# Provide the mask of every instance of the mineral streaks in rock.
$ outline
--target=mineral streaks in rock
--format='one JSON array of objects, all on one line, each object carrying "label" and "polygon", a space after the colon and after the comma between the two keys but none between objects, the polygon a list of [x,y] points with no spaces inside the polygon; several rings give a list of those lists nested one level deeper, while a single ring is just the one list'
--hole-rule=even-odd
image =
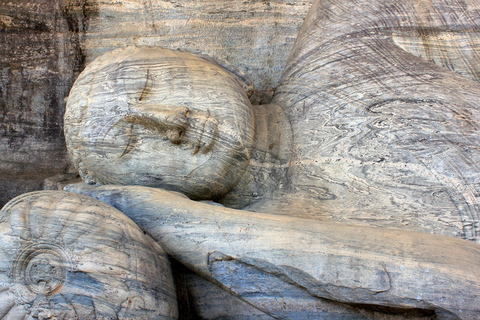
[{"label": "mineral streaks in rock", "polygon": [[77,319],[119,318],[124,319],[177,319],[175,291],[168,262],[161,248],[148,238],[143,233],[132,221],[115,209],[94,199],[64,192],[44,191],[22,195],[9,202],[0,212],[0,287],[0,318]]},{"label": "mineral streaks in rock", "polygon": [[73,20],[65,17],[64,2],[59,0],[20,0],[18,1],[1,1],[0,6],[0,178],[0,207],[13,197],[27,191],[32,191],[39,188],[42,180],[64,170],[67,165],[67,159],[62,129],[65,99],[79,69],[83,67],[83,59],[72,28]]},{"label": "mineral streaks in rock", "polygon": [[128,45],[163,47],[173,49],[180,49],[192,52],[201,52],[215,58],[229,62],[252,77],[258,90],[258,102],[270,99],[292,48],[301,24],[313,0],[291,1],[280,0],[266,1],[220,1],[216,0],[198,1],[187,0],[163,1],[159,0],[145,1],[133,0],[135,1],[102,1],[98,3],[99,14],[90,19],[83,47],[87,57],[87,63],[103,53]]},{"label": "mineral streaks in rock", "polygon": [[479,241],[480,202],[478,197],[480,176],[479,111],[480,88],[477,69],[480,55],[479,28],[480,6],[478,1],[436,1],[411,0],[400,3],[393,1],[319,1],[315,3],[303,25],[280,85],[277,89],[273,102],[283,106],[292,124],[296,157],[290,171],[293,183],[300,194],[319,199],[316,209],[335,219],[351,223],[395,227],[448,235]]}]

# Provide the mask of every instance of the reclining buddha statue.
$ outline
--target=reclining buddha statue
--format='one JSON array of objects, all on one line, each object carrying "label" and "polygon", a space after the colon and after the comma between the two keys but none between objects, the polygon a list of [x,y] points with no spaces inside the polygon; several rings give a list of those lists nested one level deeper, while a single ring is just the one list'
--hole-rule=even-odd
[{"label": "reclining buddha statue", "polygon": [[[480,319],[480,245],[479,224],[480,152],[479,121],[480,3],[473,1],[437,0],[376,1],[318,0],[306,18],[271,104],[251,106],[243,77],[195,54],[158,48],[122,48],[99,57],[82,72],[70,92],[65,115],[65,136],[72,161],[87,184],[70,185],[67,189],[97,198],[119,209],[159,243],[169,255],[194,272],[259,312],[258,319],[374,319],[397,318]],[[200,303],[213,304],[206,293]]]}]

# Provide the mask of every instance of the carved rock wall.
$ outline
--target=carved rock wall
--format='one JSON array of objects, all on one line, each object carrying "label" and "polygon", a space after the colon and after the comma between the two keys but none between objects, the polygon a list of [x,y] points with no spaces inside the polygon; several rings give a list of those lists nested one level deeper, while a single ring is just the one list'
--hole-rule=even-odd
[{"label": "carved rock wall", "polygon": [[8,2],[3,0],[0,4],[0,175],[0,207],[15,195],[41,188],[44,178],[65,170],[67,166],[67,160],[62,130],[64,99],[68,94],[76,73],[83,67],[83,59],[78,55],[79,49],[71,26],[66,18],[65,6],[58,0],[20,0]]},{"label": "carved rock wall", "polygon": [[213,0],[203,1],[181,0],[171,1],[147,0],[92,1],[88,0],[17,0],[0,2],[0,207],[16,195],[43,188],[43,179],[66,171],[69,166],[63,136],[63,116],[66,98],[73,82],[86,63],[103,53],[117,48],[131,45],[146,46],[159,46],[202,53],[236,67],[252,78],[257,89],[251,98],[256,104],[270,99],[277,84],[303,19],[313,0],[291,1],[286,0],[264,1],[225,1]]},{"label": "carved rock wall", "polygon": [[227,1],[211,0],[200,1],[190,0],[131,0],[127,1],[97,1],[98,14],[90,19],[86,36],[83,44],[88,62],[108,51],[128,45],[165,47],[171,49],[178,49],[206,54],[212,57],[232,64],[252,78],[257,89],[257,102],[269,100],[278,82],[296,38],[300,25],[314,0],[302,0],[298,1],[280,0]]}]

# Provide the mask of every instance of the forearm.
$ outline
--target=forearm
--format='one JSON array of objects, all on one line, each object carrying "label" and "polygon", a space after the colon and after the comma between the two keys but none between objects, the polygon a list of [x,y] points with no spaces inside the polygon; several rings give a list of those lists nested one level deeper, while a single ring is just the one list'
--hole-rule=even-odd
[{"label": "forearm", "polygon": [[398,307],[443,310],[458,314],[467,319],[477,318],[480,311],[479,307],[480,282],[477,276],[480,271],[480,246],[471,242],[442,236],[392,230],[313,221],[309,220],[241,211],[199,203],[162,190],[139,187],[105,187],[75,190],[108,202],[127,215],[161,244],[168,253],[199,274],[215,281],[215,274],[211,272],[212,254],[219,253],[255,266],[267,273],[276,273],[303,287],[313,295],[343,302],[385,305]]}]

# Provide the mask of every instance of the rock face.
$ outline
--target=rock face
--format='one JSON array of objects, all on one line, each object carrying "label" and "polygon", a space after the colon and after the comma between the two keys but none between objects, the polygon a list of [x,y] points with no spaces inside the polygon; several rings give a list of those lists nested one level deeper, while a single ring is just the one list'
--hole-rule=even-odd
[{"label": "rock face", "polygon": [[171,1],[153,0],[145,1],[136,0],[132,1],[97,1],[98,13],[89,20],[89,26],[83,42],[83,50],[86,56],[86,61],[90,62],[99,55],[117,48],[127,46],[151,46],[202,53],[236,67],[253,79],[256,89],[253,103],[266,102],[270,99],[277,84],[294,43],[300,26],[313,0],[290,1],[286,0],[258,1],[228,1],[208,0],[204,1],[184,0],[175,0]]},{"label": "rock face", "polygon": [[326,218],[349,223],[401,228],[458,237],[480,242],[480,171],[477,164],[480,160],[480,85],[477,81],[480,52],[480,6],[478,1],[434,1],[412,0],[403,2],[399,7],[395,1],[318,1],[312,8],[302,28],[273,102],[282,106],[291,122],[294,135],[294,157],[289,175],[292,188],[286,192],[294,193],[289,202],[296,204],[299,197],[316,200],[308,209],[314,216],[317,211]]},{"label": "rock face", "polygon": [[1,318],[23,318],[28,316],[40,319],[96,319],[101,318],[142,319],[177,319],[176,298],[169,263],[163,250],[149,238],[130,220],[120,212],[104,203],[91,198],[72,193],[48,191],[40,191],[20,196],[9,202],[0,212],[0,263],[1,267],[0,314]]},{"label": "rock face", "polygon": [[0,207],[15,195],[41,188],[42,180],[65,170],[68,165],[64,140],[62,131],[64,107],[64,101],[79,70],[83,68],[83,59],[75,32],[77,22],[74,18],[66,19],[71,12],[62,1],[21,0],[0,3],[0,92]]}]

